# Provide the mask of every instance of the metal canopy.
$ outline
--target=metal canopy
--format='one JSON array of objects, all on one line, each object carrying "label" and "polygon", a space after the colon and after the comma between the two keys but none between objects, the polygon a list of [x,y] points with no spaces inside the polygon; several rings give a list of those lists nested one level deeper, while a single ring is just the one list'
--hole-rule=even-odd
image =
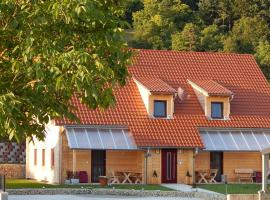
[{"label": "metal canopy", "polygon": [[270,130],[254,129],[230,129],[232,130],[225,129],[221,130],[215,129],[217,130],[209,129],[211,130],[203,129],[200,132],[201,137],[205,146],[205,150],[208,151],[261,151],[266,148],[270,147]]},{"label": "metal canopy", "polygon": [[75,126],[71,127],[65,127],[69,147],[72,149],[111,149],[118,150],[116,149],[123,150],[133,150],[137,149],[137,147],[132,136],[126,128],[116,128],[110,127],[112,128],[104,127],[86,127]]}]

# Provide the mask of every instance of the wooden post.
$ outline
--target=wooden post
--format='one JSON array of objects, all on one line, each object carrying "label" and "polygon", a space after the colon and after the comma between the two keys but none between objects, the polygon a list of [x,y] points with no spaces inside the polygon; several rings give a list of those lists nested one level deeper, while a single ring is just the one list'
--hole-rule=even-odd
[{"label": "wooden post", "polygon": [[192,185],[194,186],[196,181],[195,180],[195,164],[196,150],[193,150],[192,161]]},{"label": "wooden post", "polygon": [[147,184],[147,172],[148,158],[148,154],[146,150],[144,153],[144,182],[142,183]]},{"label": "wooden post", "polygon": [[269,154],[263,154],[262,157],[262,190],[263,192],[267,192],[267,181],[269,166]]},{"label": "wooden post", "polygon": [[73,163],[71,164],[73,164],[72,168],[73,172],[73,176],[75,174],[76,170],[76,152],[77,151],[73,150]]}]

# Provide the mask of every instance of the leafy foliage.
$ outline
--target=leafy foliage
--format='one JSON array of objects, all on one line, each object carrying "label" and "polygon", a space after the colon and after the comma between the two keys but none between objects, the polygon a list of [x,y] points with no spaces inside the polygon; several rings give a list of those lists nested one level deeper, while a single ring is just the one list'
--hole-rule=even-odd
[{"label": "leafy foliage", "polygon": [[139,47],[159,49],[166,49],[170,48],[171,44],[171,34],[177,30],[184,28],[185,23],[189,21],[192,14],[192,12],[188,5],[182,3],[178,0],[144,0],[144,9],[136,12],[133,14],[133,18],[134,22],[133,25],[135,30],[134,37],[134,46]]},{"label": "leafy foliage", "polygon": [[187,23],[184,28],[182,32],[178,32],[173,34],[172,37],[172,48],[173,50],[186,51],[194,51],[199,50],[199,30],[197,26],[191,23]]},{"label": "leafy foliage", "polygon": [[45,125],[51,118],[60,117],[66,117],[73,120],[78,120],[74,114],[74,110],[69,103],[75,91],[80,100],[93,108],[101,107],[106,108],[114,103],[113,92],[112,88],[119,84],[124,85],[128,74],[126,66],[130,57],[130,53],[123,41],[123,26],[127,23],[120,20],[123,13],[121,1],[107,0],[81,0],[77,1],[69,0],[40,1],[28,0],[19,1],[13,0],[2,0],[0,4],[0,69],[1,73],[0,80],[0,134],[21,140],[25,138],[35,136],[40,139],[44,138]]},{"label": "leafy foliage", "polygon": [[223,45],[222,40],[223,42],[223,37],[221,32],[216,24],[214,24],[204,28],[201,32],[201,48],[202,50],[213,51],[220,51],[223,49]]},{"label": "leafy foliage", "polygon": [[270,48],[270,43],[267,41],[263,41],[265,42],[259,42],[261,43],[257,46],[256,53],[255,55],[258,61],[261,65],[263,71],[267,78],[270,79]]},{"label": "leafy foliage", "polygon": [[269,32],[267,23],[264,20],[256,18],[246,17],[244,17],[236,21],[234,26],[232,30],[227,38],[224,42],[224,51],[232,52],[247,53],[254,53],[255,49],[255,48],[259,43],[259,41],[263,41],[267,39]]}]

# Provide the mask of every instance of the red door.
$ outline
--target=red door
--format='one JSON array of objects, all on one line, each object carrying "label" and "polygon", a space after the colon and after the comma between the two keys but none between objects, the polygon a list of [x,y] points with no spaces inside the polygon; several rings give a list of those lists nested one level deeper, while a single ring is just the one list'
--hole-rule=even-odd
[{"label": "red door", "polygon": [[177,150],[175,149],[163,149],[162,152],[162,183],[177,183]]}]

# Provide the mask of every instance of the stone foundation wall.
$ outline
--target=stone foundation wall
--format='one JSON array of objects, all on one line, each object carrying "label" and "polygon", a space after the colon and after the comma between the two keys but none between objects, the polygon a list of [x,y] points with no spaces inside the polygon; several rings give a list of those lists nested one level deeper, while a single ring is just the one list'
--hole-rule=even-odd
[{"label": "stone foundation wall", "polygon": [[23,164],[0,164],[0,173],[1,175],[5,175],[7,179],[8,178],[25,178],[25,165]]},{"label": "stone foundation wall", "polygon": [[258,197],[259,195],[259,200],[270,200],[270,193],[268,192],[269,193],[259,192]]},{"label": "stone foundation wall", "polygon": [[270,200],[270,194],[268,193],[260,193],[259,191],[259,194],[231,194],[227,195],[227,200]]},{"label": "stone foundation wall", "polygon": [[174,191],[170,191],[138,190],[116,189],[107,189],[99,188],[95,189],[85,188],[44,188],[42,189],[6,189],[10,196],[11,195],[60,195],[58,194],[67,195],[87,194],[100,195],[107,195],[114,196],[112,195],[123,196],[127,196],[150,197],[175,197],[179,198],[181,197],[187,199],[194,198],[204,200],[226,200],[226,196],[222,194],[216,194],[201,192],[190,192]]},{"label": "stone foundation wall", "polygon": [[227,200],[259,200],[258,194],[230,194],[228,195],[227,196]]},{"label": "stone foundation wall", "polygon": [[24,143],[20,144],[13,142],[0,142],[0,163],[3,164],[7,164],[5,163],[12,164],[25,164],[25,160],[26,158],[25,153],[26,155],[25,148],[26,148]]}]

